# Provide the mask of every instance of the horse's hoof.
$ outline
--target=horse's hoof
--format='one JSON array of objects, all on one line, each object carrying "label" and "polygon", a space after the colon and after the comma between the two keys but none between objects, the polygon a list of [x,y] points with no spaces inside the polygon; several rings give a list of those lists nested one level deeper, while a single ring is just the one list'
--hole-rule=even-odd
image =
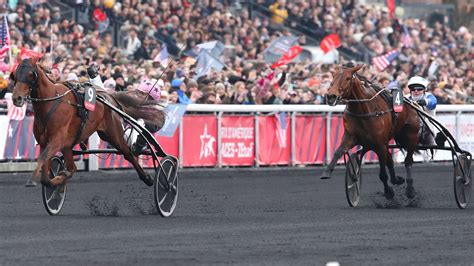
[{"label": "horse's hoof", "polygon": [[62,185],[58,185],[57,190],[59,193],[64,193],[66,185],[67,184],[60,184]]},{"label": "horse's hoof", "polygon": [[144,183],[148,186],[153,186],[154,182],[153,178],[149,175],[144,176],[146,177],[141,178]]},{"label": "horse's hoof", "polygon": [[391,180],[391,181],[393,185],[400,185],[404,184],[405,180],[404,178],[400,176],[395,176],[397,177],[393,180]]},{"label": "horse's hoof", "polygon": [[331,173],[326,170],[325,169],[321,175],[320,174],[320,179],[327,180],[325,179],[330,179],[331,177]]},{"label": "horse's hoof", "polygon": [[394,192],[392,188],[390,187],[389,187],[385,189],[385,191],[384,195],[386,199],[390,200],[394,198]]},{"label": "horse's hoof", "polygon": [[36,187],[38,183],[32,179],[28,179],[26,182],[25,187]]},{"label": "horse's hoof", "polygon": [[415,190],[413,186],[407,186],[406,191],[406,196],[411,199],[415,197]]}]

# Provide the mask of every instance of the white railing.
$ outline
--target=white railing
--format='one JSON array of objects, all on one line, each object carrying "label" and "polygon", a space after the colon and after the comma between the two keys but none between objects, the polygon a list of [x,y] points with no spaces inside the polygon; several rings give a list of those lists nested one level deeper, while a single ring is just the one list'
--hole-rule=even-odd
[{"label": "white railing", "polygon": [[[231,113],[233,112],[254,114],[258,113],[287,112],[291,113],[291,117],[293,117],[298,113],[302,112],[307,113],[324,113],[328,118],[335,114],[339,114],[343,112],[345,107],[344,105],[340,105],[332,107],[327,105],[218,105],[196,104],[191,104],[187,106],[187,112],[206,112],[215,113],[219,117],[226,113]],[[458,117],[464,113],[471,113],[474,117],[474,105],[438,105],[437,110],[438,113],[454,113],[456,116],[454,123],[456,129],[460,123]],[[98,156],[90,156],[88,162],[88,168],[91,170],[98,170]],[[96,149],[93,143],[98,143],[98,138],[96,134],[94,134],[89,141],[90,149]],[[329,140],[330,133],[330,119],[326,119],[327,123],[327,130],[326,135]],[[13,167],[0,167],[0,171],[11,171],[7,169],[17,169]],[[295,127],[295,122],[292,118],[291,129],[294,133]],[[180,132],[179,145],[182,146],[182,132]],[[333,145],[328,140],[326,150],[331,150],[329,145]],[[294,134],[291,134],[292,137],[291,144],[293,148],[295,141],[293,138]],[[32,165],[27,168],[32,169],[35,162],[31,162]],[[326,160],[328,161],[331,155],[327,154]],[[13,162],[5,162],[1,164],[13,164]],[[456,132],[455,137],[459,138],[459,132]]]}]

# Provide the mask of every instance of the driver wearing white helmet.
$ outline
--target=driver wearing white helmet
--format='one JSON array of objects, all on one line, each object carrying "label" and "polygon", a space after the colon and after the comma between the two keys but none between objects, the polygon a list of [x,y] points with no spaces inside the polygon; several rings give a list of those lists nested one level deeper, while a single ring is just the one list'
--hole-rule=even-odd
[{"label": "driver wearing white helmet", "polygon": [[422,106],[425,111],[434,117],[437,103],[436,97],[430,93],[427,93],[426,91],[429,81],[419,76],[415,76],[410,78],[408,82],[408,87],[410,91],[410,99],[417,103],[418,105]]},{"label": "driver wearing white helmet", "polygon": [[[437,101],[436,97],[430,93],[427,93],[426,91],[429,81],[422,77],[418,76],[413,76],[415,77],[410,78],[407,85],[410,91],[410,95],[409,99],[421,106],[425,112],[429,114],[434,117],[436,113],[436,109]],[[425,145],[435,145],[433,129],[427,126],[427,123],[421,122],[420,142]]]}]

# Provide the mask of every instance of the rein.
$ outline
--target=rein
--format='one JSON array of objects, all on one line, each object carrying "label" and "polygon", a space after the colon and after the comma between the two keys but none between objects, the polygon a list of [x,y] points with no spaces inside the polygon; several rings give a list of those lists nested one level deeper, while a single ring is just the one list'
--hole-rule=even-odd
[{"label": "rein", "polygon": [[[356,73],[354,73],[351,78],[350,84],[349,85],[349,89],[352,89],[353,84],[354,74],[360,81],[364,81],[366,86],[368,82],[369,83],[369,87],[373,88],[376,92],[371,98],[363,99],[341,99],[340,101],[345,104],[352,103],[365,103],[369,102],[373,100],[377,97],[384,92],[384,89],[378,87],[373,84],[364,77],[359,75]],[[393,111],[393,109],[391,108],[381,111],[377,111],[365,114],[359,114],[348,111],[346,106],[344,112],[350,115],[356,117],[377,117],[382,116]],[[365,85],[360,84],[363,86]]]},{"label": "rein", "polygon": [[47,102],[56,100],[60,99],[72,91],[70,90],[69,90],[62,94],[60,94],[54,97],[44,98],[36,98],[29,96],[28,95],[27,99],[33,102]]},{"label": "rein", "polygon": [[368,102],[373,100],[379,95],[383,92],[383,90],[379,90],[381,91],[378,91],[375,95],[368,99],[341,99],[341,102],[344,103],[350,103],[352,102],[357,103],[361,103]]}]

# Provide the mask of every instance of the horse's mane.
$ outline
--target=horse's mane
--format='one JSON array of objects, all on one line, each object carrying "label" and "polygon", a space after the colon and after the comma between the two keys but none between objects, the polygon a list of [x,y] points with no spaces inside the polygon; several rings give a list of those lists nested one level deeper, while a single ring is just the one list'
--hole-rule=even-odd
[{"label": "horse's mane", "polygon": [[52,79],[48,74],[49,71],[44,68],[44,67],[37,63],[36,66],[37,64],[38,70],[39,68],[42,72],[43,70],[43,72],[48,79],[48,80],[54,84],[58,83],[62,83],[61,84],[65,82],[59,82]]},{"label": "horse's mane", "polygon": [[390,96],[389,92],[383,88],[374,83],[366,77],[357,73],[356,72],[356,76],[363,84],[364,85],[370,88],[372,88],[377,92],[383,90],[381,94],[383,94],[383,96],[388,97]]}]

